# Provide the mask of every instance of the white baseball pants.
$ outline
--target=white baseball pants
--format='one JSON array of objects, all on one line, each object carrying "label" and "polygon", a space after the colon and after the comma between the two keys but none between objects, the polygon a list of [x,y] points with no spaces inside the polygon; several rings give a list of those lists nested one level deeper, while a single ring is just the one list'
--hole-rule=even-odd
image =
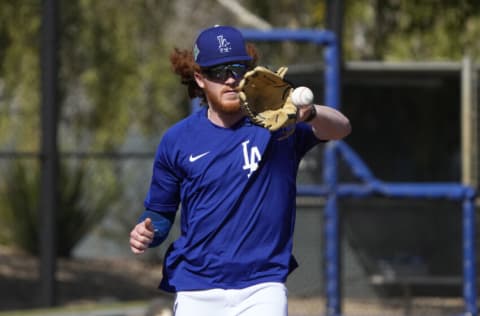
[{"label": "white baseball pants", "polygon": [[287,290],[284,284],[280,283],[268,282],[270,283],[263,283],[242,289],[216,289],[196,291],[181,291],[177,293],[174,308],[174,315],[177,316],[272,316],[288,316],[288,311]]}]

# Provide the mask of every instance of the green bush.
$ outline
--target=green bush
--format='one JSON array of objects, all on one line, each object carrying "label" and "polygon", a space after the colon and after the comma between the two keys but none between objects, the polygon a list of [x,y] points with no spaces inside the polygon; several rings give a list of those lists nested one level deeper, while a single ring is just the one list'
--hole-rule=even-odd
[{"label": "green bush", "polygon": [[[58,187],[58,205],[55,216],[57,243],[56,247],[58,257],[70,257],[72,251],[76,244],[96,225],[102,220],[108,211],[108,206],[118,197],[120,189],[107,165],[99,168],[96,163],[88,163],[88,160],[70,164],[62,163],[60,167]],[[38,163],[27,161],[13,161],[9,167],[1,187],[3,199],[0,200],[1,205],[0,218],[3,227],[0,239],[31,254],[38,255],[39,251],[39,216],[41,212],[39,203],[40,199],[40,175]]]}]

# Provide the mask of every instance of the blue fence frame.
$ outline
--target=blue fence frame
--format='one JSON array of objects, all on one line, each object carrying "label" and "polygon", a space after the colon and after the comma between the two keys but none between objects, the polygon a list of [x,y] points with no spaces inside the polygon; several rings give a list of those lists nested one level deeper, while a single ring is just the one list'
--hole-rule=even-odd
[{"label": "blue fence frame", "polygon": [[[358,155],[344,141],[327,142],[324,154],[324,184],[317,186],[298,186],[298,194],[305,196],[324,196],[327,200],[324,212],[324,229],[325,245],[324,254],[326,287],[325,285],[327,315],[332,316],[341,315],[340,252],[339,219],[338,198],[382,196],[393,198],[422,199],[448,199],[462,202],[463,276],[463,296],[465,308],[465,315],[477,315],[476,290],[475,241],[475,201],[476,192],[473,188],[456,183],[394,183],[384,182],[377,179]],[[241,29],[242,33],[247,40],[252,42],[279,41],[310,42],[324,47],[324,58],[325,104],[340,109],[340,70],[338,45],[335,33],[325,30],[299,29],[277,29],[267,30]],[[351,169],[353,174],[360,180],[362,184],[346,184],[338,183],[338,156],[341,157]]]}]

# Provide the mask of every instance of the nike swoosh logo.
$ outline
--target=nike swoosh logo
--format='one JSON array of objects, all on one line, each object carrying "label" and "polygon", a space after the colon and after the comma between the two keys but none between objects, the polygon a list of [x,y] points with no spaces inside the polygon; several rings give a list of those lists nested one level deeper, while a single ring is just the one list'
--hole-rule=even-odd
[{"label": "nike swoosh logo", "polygon": [[210,153],[209,151],[195,156],[190,155],[189,160],[190,162],[194,162],[199,159],[209,154]]}]

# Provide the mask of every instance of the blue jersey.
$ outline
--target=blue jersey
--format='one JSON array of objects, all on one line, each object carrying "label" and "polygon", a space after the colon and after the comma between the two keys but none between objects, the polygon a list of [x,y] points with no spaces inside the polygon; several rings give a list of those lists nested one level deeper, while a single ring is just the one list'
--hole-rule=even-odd
[{"label": "blue jersey", "polygon": [[162,212],[175,212],[181,204],[181,236],[168,248],[164,261],[163,278],[159,288],[169,291],[203,290],[212,288],[235,289],[246,287],[263,282],[285,282],[288,274],[297,266],[292,254],[293,235],[295,220],[296,176],[300,160],[310,148],[319,142],[308,125],[301,123],[297,124],[295,133],[280,141],[280,133],[272,133],[251,123],[248,118],[244,118],[231,128],[221,128],[208,120],[205,107],[171,127],[163,137],[156,154],[151,185],[145,201],[145,208]]}]

